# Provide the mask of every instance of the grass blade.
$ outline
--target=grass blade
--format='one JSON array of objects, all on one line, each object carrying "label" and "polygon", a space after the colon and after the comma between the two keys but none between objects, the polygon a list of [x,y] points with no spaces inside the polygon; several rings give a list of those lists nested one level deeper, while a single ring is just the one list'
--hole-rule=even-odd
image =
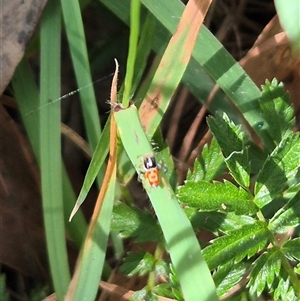
[{"label": "grass blade", "polygon": [[[61,157],[60,116],[60,106],[58,102],[42,108],[38,111],[40,115],[40,159],[43,207],[47,246],[52,278],[58,300],[63,300],[69,284],[70,278],[65,238],[65,234],[63,210],[62,175]],[[49,100],[58,98],[60,94],[60,37],[61,31],[60,12],[59,1],[52,0],[48,2],[42,18],[41,25],[41,79],[40,106],[45,105]]]},{"label": "grass blade", "polygon": [[187,217],[180,206],[172,190],[165,179],[161,176],[161,184],[156,188],[150,187],[146,179],[142,176],[143,168],[143,155],[153,156],[153,151],[140,123],[135,105],[127,109],[115,111],[114,115],[116,120],[117,127],[124,147],[132,163],[142,178],[143,184],[148,194],[162,228],[167,245],[167,249],[169,252],[181,285],[185,300],[190,301],[194,300],[198,301],[201,295],[201,300],[214,301],[218,300],[215,289],[214,283],[209,270],[202,255],[200,247],[192,227]]},{"label": "grass blade", "polygon": [[[23,59],[16,69],[12,83],[13,87],[14,95],[17,101],[20,112],[34,153],[39,165],[40,165],[39,134],[39,110],[36,109],[39,103],[39,92],[37,86],[36,86],[34,77],[29,64],[25,57]],[[71,237],[79,249],[84,239],[86,233],[87,225],[85,219],[81,211],[80,210],[72,224],[67,223],[71,211],[74,205],[76,198],[68,176],[62,161],[63,198],[65,220],[67,229]]]},{"label": "grass blade", "polygon": [[78,1],[66,1],[62,0],[61,2],[63,17],[73,64],[78,87],[85,87],[87,88],[79,90],[79,92],[86,131],[91,150],[94,151],[100,137],[101,129],[99,117],[95,95],[93,85],[89,85],[92,81],[85,38],[80,8]]},{"label": "grass blade", "polygon": [[130,17],[131,15],[130,22],[131,28],[130,32],[129,45],[129,51],[127,59],[127,63],[126,74],[124,84],[124,92],[123,96],[122,101],[123,106],[126,107],[129,105],[132,83],[134,72],[134,68],[137,50],[137,46],[139,34],[140,14],[140,0],[132,0],[131,3],[131,12]]}]

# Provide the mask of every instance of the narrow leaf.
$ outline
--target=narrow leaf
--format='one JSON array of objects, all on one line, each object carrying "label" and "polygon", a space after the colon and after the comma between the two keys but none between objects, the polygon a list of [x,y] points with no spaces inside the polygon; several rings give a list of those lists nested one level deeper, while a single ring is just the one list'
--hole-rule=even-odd
[{"label": "narrow leaf", "polygon": [[84,201],[102,166],[108,153],[109,139],[109,132],[110,118],[109,118],[100,137],[89,166],[85,176],[83,184],[73,209],[70,215],[69,221],[71,221],[73,217],[80,207]]}]

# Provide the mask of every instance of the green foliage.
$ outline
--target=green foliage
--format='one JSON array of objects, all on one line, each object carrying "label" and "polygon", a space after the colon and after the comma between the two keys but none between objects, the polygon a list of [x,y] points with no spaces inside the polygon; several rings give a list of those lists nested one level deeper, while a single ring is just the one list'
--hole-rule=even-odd
[{"label": "green foliage", "polygon": [[258,209],[255,204],[251,201],[252,197],[248,192],[242,189],[237,187],[229,181],[211,183],[204,181],[193,182],[187,180],[183,188],[184,189],[179,189],[178,194],[179,199],[184,200],[184,204],[193,207],[200,208],[207,211],[214,210],[229,212],[234,212],[237,214],[254,214]]},{"label": "green foliage", "polygon": [[[215,270],[214,279],[218,289],[219,296],[224,295],[232,286],[240,281],[247,271],[250,272],[248,285],[250,294],[259,295],[266,291],[274,296],[275,300],[298,300],[300,283],[297,274],[299,270],[299,238],[292,239],[280,244],[276,240],[276,235],[280,233],[286,233],[289,227],[296,227],[299,223],[299,212],[300,188],[299,184],[300,162],[300,141],[298,133],[293,133],[294,120],[292,110],[288,103],[288,98],[281,85],[274,81],[263,86],[263,97],[260,102],[264,119],[275,126],[262,134],[265,145],[264,151],[259,149],[251,142],[247,133],[240,127],[231,122],[225,114],[209,117],[208,123],[223,154],[224,160],[233,182],[212,182],[204,179],[203,167],[207,162],[201,165],[196,161],[193,174],[189,174],[185,185],[179,188],[178,193],[179,200],[186,206],[185,210],[196,229],[203,228],[211,231],[216,235],[222,235],[214,239],[203,251],[206,260],[211,270]],[[213,140],[213,147],[205,149],[204,158],[216,157],[217,151]],[[240,223],[232,223],[232,217],[238,215],[242,218]],[[277,201],[283,202],[283,207],[277,208]],[[255,166],[260,160],[261,164],[260,170]],[[269,221],[264,214],[272,214]]]},{"label": "green foliage", "polygon": [[299,186],[300,173],[299,170],[299,152],[300,154],[299,133],[291,133],[285,137],[268,157],[258,175],[257,181],[255,185],[255,203],[261,208],[270,202],[276,197],[283,195],[288,188],[292,188],[294,185]]},{"label": "green foliage", "polygon": [[159,242],[162,238],[161,228],[159,226],[156,219],[149,213],[141,210],[136,207],[130,207],[120,202],[114,206],[111,229],[117,231],[124,237],[135,237],[135,241],[138,243],[149,241]]},{"label": "green foliage", "polygon": [[214,179],[223,174],[225,170],[225,166],[224,161],[221,150],[217,143],[216,139],[213,139],[208,147],[207,143],[203,148],[201,158],[195,161],[194,167],[193,171],[189,171],[187,177],[187,181],[196,182],[202,180],[210,181]]},{"label": "green foliage", "polygon": [[[288,236],[282,241],[277,240],[277,235],[286,234],[288,230],[300,224],[300,187],[299,183],[300,153],[300,136],[292,131],[294,122],[286,93],[282,90],[282,85],[274,81],[263,86],[264,95],[261,101],[262,113],[271,125],[280,118],[280,125],[276,125],[276,130],[272,129],[267,133],[263,133],[264,142],[270,144],[262,150],[253,144],[247,132],[240,126],[235,125],[225,114],[209,117],[208,122],[214,135],[211,145],[203,147],[202,157],[196,160],[193,171],[189,172],[185,184],[177,189],[177,196],[193,226],[195,231],[208,230],[215,236],[203,250],[204,257],[213,275],[219,297],[225,296],[234,286],[244,281],[246,285],[237,295],[236,300],[259,300],[259,296],[266,293],[272,295],[275,300],[298,300],[300,295],[299,282],[300,239]],[[129,207],[118,203],[115,207],[113,225],[124,237],[134,237],[140,242],[161,240],[161,232],[156,221],[151,215],[133,207]],[[124,263],[123,271],[130,275],[137,273],[141,275],[150,275],[156,271],[159,262],[163,262],[165,267],[168,260],[158,260],[155,256],[145,252],[131,253]],[[167,277],[168,282],[151,287],[147,286],[142,292],[151,300],[156,300],[155,291],[159,295],[173,297],[177,300],[183,300],[182,294],[176,272],[171,264],[169,272],[164,268],[161,274]],[[228,169],[231,180],[216,181],[225,165]]]},{"label": "green foliage", "polygon": [[130,252],[125,259],[123,264],[121,267],[121,271],[125,273],[126,275],[131,276],[138,274],[142,276],[150,272],[152,269],[154,265],[155,261],[155,259],[152,254],[142,251],[138,253],[134,253]]}]

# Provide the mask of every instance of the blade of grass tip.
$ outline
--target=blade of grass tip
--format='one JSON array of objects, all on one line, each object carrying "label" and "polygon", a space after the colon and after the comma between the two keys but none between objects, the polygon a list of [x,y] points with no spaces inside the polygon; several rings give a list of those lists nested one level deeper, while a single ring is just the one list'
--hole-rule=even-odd
[{"label": "blade of grass tip", "polygon": [[79,92],[87,136],[91,150],[94,151],[100,137],[101,129],[100,122],[96,100],[93,85],[89,85],[92,81],[89,63],[88,59],[88,55],[83,26],[80,8],[79,4],[77,0],[71,1],[67,1],[61,0],[61,4],[63,13],[63,17],[73,65],[78,87],[87,87],[84,89],[80,89]]},{"label": "blade of grass tip", "polygon": [[[64,222],[63,205],[61,153],[60,120],[60,108],[59,103],[55,103],[39,110],[40,118],[40,149],[41,171],[42,196],[45,228],[48,254],[49,258],[52,279],[58,300],[63,300],[69,284],[70,278],[66,246]],[[47,5],[42,17],[41,26],[41,62],[40,81],[41,85],[40,100],[40,105],[44,105],[50,99],[55,99],[59,97],[60,93],[60,50],[61,28],[61,14],[58,0],[50,0]]]},{"label": "blade of grass tip", "polygon": [[[87,301],[95,299],[99,285],[105,259],[108,237],[110,231],[111,215],[115,196],[116,178],[116,161],[117,157],[116,138],[116,124],[112,115],[110,125],[110,154],[103,182],[91,220],[86,239],[83,247],[80,253],[74,275],[67,293],[66,300],[82,301],[87,300]],[[111,95],[112,105],[113,107],[117,98],[116,89],[117,74],[118,70],[118,65],[116,65],[116,69],[112,84]]]},{"label": "blade of grass tip", "polygon": [[199,31],[211,2],[210,0],[206,1],[194,0],[190,0],[186,6],[175,33],[172,37],[166,49],[144,100],[140,107],[139,114],[148,136],[152,137],[162,119],[163,114],[166,110],[170,102],[171,98],[175,92],[180,82],[190,60]]},{"label": "blade of grass tip", "polygon": [[130,95],[132,87],[132,83],[134,72],[135,61],[137,52],[137,47],[139,35],[140,17],[140,0],[131,0],[130,26],[129,49],[127,60],[126,73],[124,83],[124,92],[122,102],[123,107],[128,107],[130,99]]},{"label": "blade of grass tip", "polygon": [[95,150],[87,171],[84,180],[83,184],[78,197],[75,204],[69,217],[69,221],[71,221],[84,201],[99,172],[99,171],[103,164],[108,153],[109,145],[109,132],[110,116],[101,134],[99,141]]},{"label": "blade of grass tip", "polygon": [[156,187],[151,187],[147,179],[144,175],[145,169],[143,163],[144,157],[152,157],[154,153],[148,140],[144,132],[137,113],[136,107],[133,105],[126,109],[115,108],[114,115],[118,131],[123,145],[132,163],[141,177],[145,189],[150,199],[163,231],[167,246],[169,252],[173,263],[186,301],[199,301],[199,295],[202,301],[217,301],[218,299],[213,281],[210,272],[202,255],[200,247],[190,222],[180,206],[172,190],[162,174],[160,177],[160,184]]}]

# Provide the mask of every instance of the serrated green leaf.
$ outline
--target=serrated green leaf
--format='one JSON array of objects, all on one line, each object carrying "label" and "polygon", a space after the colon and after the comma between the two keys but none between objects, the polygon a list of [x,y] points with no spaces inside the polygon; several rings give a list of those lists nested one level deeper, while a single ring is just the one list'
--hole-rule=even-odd
[{"label": "serrated green leaf", "polygon": [[231,260],[235,260],[235,262],[238,262],[248,255],[251,254],[251,255],[260,250],[265,246],[268,240],[269,234],[268,230],[263,222],[257,222],[250,225],[246,225],[236,230],[231,232],[227,235],[213,240],[212,245],[208,246],[203,250],[203,254],[211,270]]},{"label": "serrated green leaf", "polygon": [[223,223],[226,217],[226,214],[222,212],[198,212],[198,210],[194,208],[189,207],[185,207],[184,210],[186,214],[189,218],[195,231],[197,231],[200,229],[205,229],[217,235],[221,224]]},{"label": "serrated green leaf", "polygon": [[197,231],[199,229],[205,229],[217,235],[219,231],[224,233],[228,233],[237,229],[244,225],[254,224],[255,220],[253,218],[247,215],[237,215],[233,213],[213,212],[212,211],[208,212],[197,212],[194,208],[186,207],[185,210],[186,213],[190,219],[194,229]]},{"label": "serrated green leaf", "polygon": [[217,292],[219,297],[223,296],[225,294],[241,280],[245,274],[248,264],[244,263],[242,263],[234,264],[233,262],[229,262],[229,263],[225,265],[220,267],[214,275],[213,277],[216,285],[217,287]]},{"label": "serrated green leaf", "polygon": [[299,299],[295,294],[295,289],[294,291],[293,287],[289,287],[289,289],[286,295],[284,300],[293,301],[299,301]]},{"label": "serrated green leaf", "polygon": [[300,192],[298,192],[285,206],[278,211],[270,221],[269,224],[269,228],[272,232],[281,233],[285,232],[287,227],[294,227],[300,224],[300,205],[299,207],[300,199]]},{"label": "serrated green leaf", "polygon": [[224,233],[228,233],[237,229],[245,225],[255,224],[255,219],[251,217],[248,215],[237,215],[234,213],[227,213],[225,218],[222,224],[220,225],[219,230],[223,232]]},{"label": "serrated green leaf", "polygon": [[142,251],[138,253],[130,252],[129,252],[126,257],[123,264],[121,265],[120,270],[128,276],[132,276],[136,274],[138,274],[142,276],[150,272],[153,268],[155,263],[155,259],[152,254]]},{"label": "serrated green leaf", "polygon": [[187,180],[195,182],[202,180],[210,181],[216,178],[222,174],[225,170],[226,165],[225,165],[223,156],[220,148],[215,138],[213,138],[209,146],[206,144],[203,148],[200,158],[195,160],[193,171],[189,171],[187,176]]},{"label": "serrated green leaf", "polygon": [[293,261],[297,260],[300,261],[300,239],[299,237],[288,241],[282,246],[282,250],[285,255],[289,260]]},{"label": "serrated green leaf", "polygon": [[[234,266],[234,262],[233,261],[229,261],[229,262],[225,264],[220,266],[214,274],[213,277],[215,284],[218,290],[220,284],[226,277],[233,267]],[[218,296],[220,296],[219,293]]]},{"label": "serrated green leaf", "polygon": [[261,208],[270,202],[276,197],[283,194],[287,187],[298,184],[297,181],[300,175],[300,144],[299,135],[296,133],[292,133],[283,140],[279,144],[267,159],[261,171],[258,176],[254,191],[255,191],[255,203]]},{"label": "serrated green leaf", "polygon": [[241,130],[241,126],[237,126],[232,122],[228,118],[226,114],[224,113],[222,118],[218,113],[215,117],[209,117],[207,120],[208,124],[218,143],[222,151],[225,158],[225,162],[231,174],[236,181],[243,187],[248,188],[250,183],[250,167],[248,153],[248,148],[246,145],[250,138]]},{"label": "serrated green leaf", "polygon": [[270,250],[260,256],[253,264],[254,266],[250,274],[250,279],[249,283],[250,289],[250,293],[256,292],[259,296],[264,290],[266,285],[271,292],[277,287],[277,280],[274,284],[275,277],[279,277],[281,266],[281,258],[279,252],[276,250]]},{"label": "serrated green leaf", "polygon": [[143,289],[135,292],[133,292],[135,293],[131,296],[130,301],[136,301],[145,300],[145,298],[148,292],[146,289]]},{"label": "serrated green leaf", "polygon": [[275,277],[279,275],[281,266],[281,258],[279,252],[273,252],[269,257],[266,263],[265,268],[265,273],[263,273],[266,277],[266,281],[269,288],[271,288]]},{"label": "serrated green leaf", "polygon": [[144,298],[145,301],[159,301],[158,297],[151,292],[149,291],[145,297]]},{"label": "serrated green leaf", "polygon": [[163,283],[156,285],[154,289],[155,293],[158,295],[170,298],[173,298],[174,297],[172,293],[171,292],[171,288],[169,283]]},{"label": "serrated green leaf", "polygon": [[201,210],[215,210],[227,212],[234,212],[237,214],[253,214],[257,212],[257,207],[252,201],[252,197],[249,193],[242,189],[237,187],[228,181],[211,183],[203,181],[194,182],[186,181],[185,185],[179,188],[177,195],[180,202],[189,206],[198,208]]},{"label": "serrated green leaf", "polygon": [[166,277],[170,271],[169,267],[169,263],[166,262],[166,260],[157,260],[155,264],[155,274],[160,277]]},{"label": "serrated green leaf", "polygon": [[150,241],[160,241],[162,238],[162,234],[161,229],[158,224],[156,220],[149,212],[143,211],[136,207],[129,207],[119,201],[114,207],[113,212],[112,222],[111,226],[112,230],[118,231],[122,235],[125,237],[135,237],[138,243]]},{"label": "serrated green leaf", "polygon": [[290,286],[290,282],[288,277],[285,276],[287,275],[282,275],[282,277],[280,279],[276,289],[274,291],[274,299],[277,300],[288,300],[285,298]]},{"label": "serrated green leaf", "polygon": [[268,130],[269,133],[275,143],[271,145],[266,144],[265,147],[272,150],[285,136],[287,133],[291,133],[295,124],[294,111],[290,103],[288,93],[284,89],[283,83],[279,83],[275,78],[271,83],[267,80],[265,85],[262,86],[262,97],[259,102],[262,109],[262,114],[264,118],[271,126]]},{"label": "serrated green leaf", "polygon": [[265,254],[260,255],[258,259],[253,263],[254,266],[251,272],[250,276],[250,280],[247,286],[250,287],[250,294],[254,294],[257,292],[259,296],[259,293],[258,292],[262,292],[266,283],[264,278],[262,282],[261,279],[258,279],[258,276],[260,272],[265,264],[267,260],[269,255],[268,253],[263,253]]}]

